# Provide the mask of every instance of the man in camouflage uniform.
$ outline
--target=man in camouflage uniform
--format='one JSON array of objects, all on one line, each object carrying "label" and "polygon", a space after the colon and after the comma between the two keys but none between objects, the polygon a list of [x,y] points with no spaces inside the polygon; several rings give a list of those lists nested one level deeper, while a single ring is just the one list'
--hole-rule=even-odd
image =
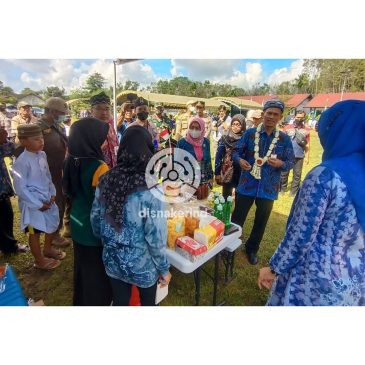
[{"label": "man in camouflage uniform", "polygon": [[196,111],[195,107],[196,101],[192,100],[191,100],[187,102],[187,111],[183,114],[177,117],[176,123],[176,127],[175,136],[176,141],[180,140],[180,139],[185,137],[189,126],[188,127],[188,122],[190,118],[194,116]]},{"label": "man in camouflage uniform", "polygon": [[154,123],[157,128],[159,133],[163,131],[164,129],[168,129],[171,134],[173,127],[170,120],[164,112],[164,107],[161,105],[156,105],[155,110],[155,114],[152,115],[149,119],[150,122]]},{"label": "man in camouflage uniform", "polygon": [[66,198],[63,193],[62,188],[62,183],[63,165],[66,153],[67,145],[67,139],[64,126],[62,124],[65,118],[70,113],[66,103],[62,98],[56,97],[51,97],[46,101],[44,114],[37,123],[41,128],[44,140],[44,151],[47,155],[47,159],[53,183],[56,189],[56,203],[59,209],[60,218],[60,222],[56,237],[53,241],[53,244],[57,246],[66,246],[70,244],[70,241],[60,235],[60,231],[65,222],[63,221],[66,203]]}]

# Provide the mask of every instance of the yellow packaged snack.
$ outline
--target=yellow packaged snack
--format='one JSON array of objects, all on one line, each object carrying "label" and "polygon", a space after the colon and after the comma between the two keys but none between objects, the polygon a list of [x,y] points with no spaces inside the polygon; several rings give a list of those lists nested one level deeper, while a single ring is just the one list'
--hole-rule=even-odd
[{"label": "yellow packaged snack", "polygon": [[194,239],[198,242],[207,246],[208,250],[215,244],[217,232],[214,228],[208,225],[202,228],[196,229],[194,233]]},{"label": "yellow packaged snack", "polygon": [[168,219],[167,224],[168,231],[167,242],[168,247],[172,249],[175,249],[176,243],[177,238],[185,236],[185,218],[183,217],[175,217],[171,219]]}]

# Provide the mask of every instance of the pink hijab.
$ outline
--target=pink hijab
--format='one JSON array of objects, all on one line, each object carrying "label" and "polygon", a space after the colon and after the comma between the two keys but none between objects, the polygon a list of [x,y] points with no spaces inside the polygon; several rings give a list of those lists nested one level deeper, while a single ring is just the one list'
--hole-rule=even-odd
[{"label": "pink hijab", "polygon": [[[200,161],[203,159],[203,150],[202,146],[204,141],[205,129],[205,122],[202,118],[195,116],[196,117],[192,117],[189,121],[189,128],[186,135],[186,141],[192,145],[193,145],[194,150],[197,160]],[[193,122],[197,122],[200,126],[201,132],[200,136],[196,138],[193,138],[190,134],[190,127]]]}]

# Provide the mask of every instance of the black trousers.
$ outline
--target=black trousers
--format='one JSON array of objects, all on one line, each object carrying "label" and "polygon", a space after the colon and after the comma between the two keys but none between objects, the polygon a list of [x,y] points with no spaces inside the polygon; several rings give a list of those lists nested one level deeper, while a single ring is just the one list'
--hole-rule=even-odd
[{"label": "black trousers", "polygon": [[[295,158],[295,163],[293,169],[293,178],[291,188],[291,194],[295,195],[299,189],[301,180],[303,166],[304,158]],[[287,191],[288,187],[288,179],[290,171],[291,170],[287,171],[283,171],[281,174],[281,191]]]},{"label": "black trousers", "polygon": [[228,196],[232,196],[232,194],[233,190],[236,186],[237,185],[231,182],[229,183],[223,183],[222,194],[225,199],[227,199]]},{"label": "black trousers", "polygon": [[102,247],[86,246],[73,241],[74,247],[74,288],[73,305],[78,306],[107,306],[111,305],[112,297],[112,291],[109,278],[106,273],[102,258]]},{"label": "black trousers", "polygon": [[[121,280],[110,278],[112,288],[113,292],[113,306],[128,306],[130,301],[132,285]],[[157,286],[157,280],[154,285],[148,288],[142,288],[138,287],[141,303],[142,306],[155,306],[155,301]]]},{"label": "black trousers", "polygon": [[15,253],[17,250],[17,241],[14,237],[13,232],[13,220],[14,216],[12,207],[11,202],[9,197],[5,197],[0,199],[0,249],[4,254]]},{"label": "black trousers", "polygon": [[268,199],[251,197],[242,195],[236,192],[235,201],[235,207],[234,211],[232,215],[232,222],[237,224],[243,227],[249,211],[255,201],[256,210],[253,227],[250,236],[246,242],[246,253],[257,253],[269,218],[271,213],[274,201]]}]

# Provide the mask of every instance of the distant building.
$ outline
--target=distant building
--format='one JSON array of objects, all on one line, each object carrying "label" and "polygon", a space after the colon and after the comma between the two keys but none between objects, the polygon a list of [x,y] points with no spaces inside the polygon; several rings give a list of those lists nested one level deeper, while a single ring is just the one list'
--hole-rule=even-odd
[{"label": "distant building", "polygon": [[30,95],[21,96],[18,98],[18,102],[24,101],[28,103],[33,106],[44,106],[45,102],[42,98],[37,95],[33,94],[28,94]]},{"label": "distant building", "polygon": [[295,94],[290,97],[290,99],[285,102],[285,107],[289,110],[289,114],[295,115],[296,111],[299,110],[304,110],[305,112],[309,112],[309,108],[307,106],[310,101],[313,98],[311,94]]},{"label": "distant building", "polygon": [[342,96],[342,100],[365,100],[365,92],[355,92],[353,93],[322,93],[315,96],[306,106],[306,107],[313,116],[316,116],[320,114],[325,110],[341,100],[341,94]]}]

